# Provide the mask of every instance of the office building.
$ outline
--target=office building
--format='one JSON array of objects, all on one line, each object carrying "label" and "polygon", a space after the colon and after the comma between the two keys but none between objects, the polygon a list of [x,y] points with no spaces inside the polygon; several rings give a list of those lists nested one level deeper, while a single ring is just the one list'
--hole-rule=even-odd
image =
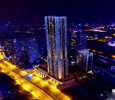
[{"label": "office building", "polygon": [[15,63],[19,65],[24,65],[23,61],[23,57],[28,56],[26,54],[25,47],[24,38],[14,38],[13,40],[15,53],[14,55]]},{"label": "office building", "polygon": [[85,33],[82,29],[74,28],[75,29],[71,29],[70,34],[71,32],[71,49],[75,49],[76,52],[86,49],[86,31]]},{"label": "office building", "polygon": [[1,45],[2,43],[2,47],[3,45],[7,56],[8,57],[13,57],[14,55],[14,48],[13,39],[4,39],[3,41],[2,39]]},{"label": "office building", "polygon": [[32,63],[39,58],[39,53],[38,42],[37,37],[29,37],[25,39],[25,46],[26,44],[25,48],[27,52],[28,58],[30,63]]},{"label": "office building", "polygon": [[71,47],[69,59],[70,63],[71,66],[75,66],[76,64],[76,52],[77,54],[76,48],[77,44],[76,46],[76,40],[77,36],[76,33],[78,32],[74,32],[74,29],[72,29],[71,34],[71,38],[70,36],[71,39],[70,44],[71,42],[71,46],[70,49]]},{"label": "office building", "polygon": [[[20,65],[24,65],[24,61],[26,61],[23,59],[26,59],[27,62],[27,59],[29,63],[35,63],[33,62],[39,58],[39,53],[38,42],[37,37],[22,37],[24,38],[20,38],[8,39],[4,40],[6,52],[8,54],[8,58],[9,56],[11,60],[12,58],[15,63],[16,64]],[[12,43],[11,41],[12,39]]]},{"label": "office building", "polygon": [[24,39],[22,38],[14,38],[13,41],[15,50],[16,58],[20,58],[20,57],[25,55],[24,49],[25,51]]},{"label": "office building", "polygon": [[25,37],[23,38],[17,38],[13,39],[15,50],[16,59],[18,59],[18,60],[23,57],[26,56],[27,56],[28,61],[31,63],[32,63],[39,58],[39,52],[38,48],[37,37]]},{"label": "office building", "polygon": [[76,31],[75,29],[74,32],[76,32],[76,48],[77,52],[82,50],[86,49],[86,34],[83,30],[80,29]]},{"label": "office building", "polygon": [[77,61],[76,62],[78,66],[76,67],[80,67],[78,68],[82,69],[86,71],[90,71],[92,69],[93,63],[93,53],[89,52],[89,51],[85,49],[80,51],[79,51],[77,55]]},{"label": "office building", "polygon": [[47,56],[48,54],[47,59],[48,71],[50,75],[58,79],[65,79],[63,78],[67,77],[68,73],[68,65],[67,50],[67,18],[65,17],[50,16],[46,16],[45,19],[46,36],[47,42]]},{"label": "office building", "polygon": [[73,29],[71,29],[71,47],[69,59],[70,61],[70,65],[72,66],[76,66],[76,63],[77,57],[76,57],[79,51],[86,49],[86,33],[81,30],[82,29],[75,28]]}]

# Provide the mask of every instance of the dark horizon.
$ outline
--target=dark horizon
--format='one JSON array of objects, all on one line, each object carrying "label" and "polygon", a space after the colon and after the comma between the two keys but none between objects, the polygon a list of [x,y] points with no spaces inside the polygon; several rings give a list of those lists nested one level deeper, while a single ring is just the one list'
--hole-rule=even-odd
[{"label": "dark horizon", "polygon": [[48,0],[41,0],[43,1],[37,0],[34,1],[30,0],[12,0],[8,1],[6,0],[2,0],[4,1],[0,1],[0,20],[8,20],[12,23],[21,24],[43,24],[44,22],[44,16],[50,15],[63,16],[67,16],[69,24],[70,22],[79,23],[94,23],[98,22],[107,23],[115,22],[115,11],[114,0],[113,2],[110,0],[104,0],[98,1],[100,0],[93,1],[89,0],[85,1],[69,0],[60,0],[56,1]]}]

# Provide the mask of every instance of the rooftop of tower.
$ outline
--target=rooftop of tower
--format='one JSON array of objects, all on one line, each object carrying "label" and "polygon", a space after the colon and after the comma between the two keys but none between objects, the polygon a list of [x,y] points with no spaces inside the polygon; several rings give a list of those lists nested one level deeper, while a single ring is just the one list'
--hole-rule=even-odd
[{"label": "rooftop of tower", "polygon": [[44,17],[55,18],[67,18],[67,16],[46,16]]}]

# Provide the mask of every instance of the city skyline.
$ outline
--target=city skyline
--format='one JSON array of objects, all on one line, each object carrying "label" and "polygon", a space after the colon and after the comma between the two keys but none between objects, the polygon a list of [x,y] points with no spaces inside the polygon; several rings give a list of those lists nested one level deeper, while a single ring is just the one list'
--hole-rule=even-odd
[{"label": "city skyline", "polygon": [[0,99],[2,98],[6,100],[115,100],[115,12],[115,2],[111,0],[98,0],[94,1],[90,0],[1,0],[0,3]]},{"label": "city skyline", "polygon": [[[21,25],[13,25],[10,23],[1,22],[0,29],[1,36],[0,39],[0,75],[2,78],[6,75],[13,79],[15,83],[11,84],[14,86],[18,84],[20,88],[21,93],[15,91],[16,95],[18,95],[26,93],[27,90],[29,96],[25,95],[21,98],[27,98],[31,100],[32,97],[37,99],[42,98],[42,99],[46,98],[50,100],[54,99],[55,100],[75,100],[78,98],[85,100],[100,100],[99,98],[114,98],[114,85],[115,61],[115,50],[114,46],[115,36],[115,24],[72,24],[67,26],[67,16],[46,16],[44,20],[45,26],[43,24],[39,25],[30,25],[25,24]],[[15,88],[8,97],[4,96],[6,92],[10,94],[10,92],[5,89],[5,84],[2,84],[3,88],[7,91],[1,90],[2,94],[0,96],[4,98],[16,98],[13,91],[17,90],[19,89]],[[101,96],[102,92],[105,96]],[[108,94],[104,94],[107,91]],[[80,92],[83,95],[79,95]],[[12,89],[12,87],[9,88]],[[1,89],[1,84],[0,87]],[[26,99],[21,99],[24,100]]]}]

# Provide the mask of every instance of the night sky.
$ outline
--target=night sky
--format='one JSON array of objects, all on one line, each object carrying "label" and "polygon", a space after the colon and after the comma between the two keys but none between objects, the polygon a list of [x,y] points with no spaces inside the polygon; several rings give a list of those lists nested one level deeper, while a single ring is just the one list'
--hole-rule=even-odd
[{"label": "night sky", "polygon": [[44,20],[44,16],[48,15],[52,15],[67,16],[68,18],[68,22],[83,23],[90,22],[88,23],[98,22],[102,22],[106,23],[111,22],[115,22],[115,4],[114,0],[113,1],[109,0],[72,0],[51,0],[0,0],[0,20],[8,20],[12,23],[21,24],[21,23],[34,24],[39,24],[44,23],[43,20]]}]

